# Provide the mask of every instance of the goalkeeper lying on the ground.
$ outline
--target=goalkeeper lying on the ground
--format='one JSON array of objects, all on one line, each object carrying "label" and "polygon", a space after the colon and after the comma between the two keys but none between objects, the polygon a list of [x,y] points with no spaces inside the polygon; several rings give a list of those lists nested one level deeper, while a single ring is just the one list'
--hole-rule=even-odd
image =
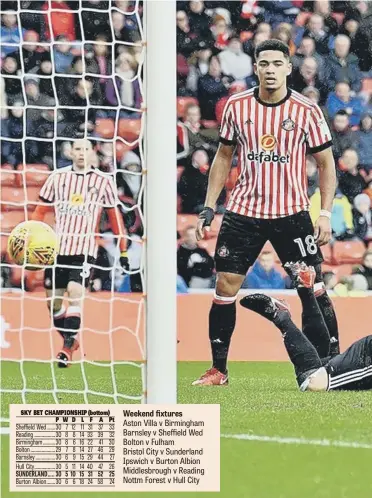
[{"label": "goalkeeper lying on the ground", "polygon": [[[297,275],[297,285],[307,287],[309,306],[303,309],[303,314],[307,315],[306,319],[311,319],[316,326],[317,334],[309,340],[293,322],[291,318],[288,305],[283,302],[263,294],[251,294],[241,299],[240,304],[244,307],[256,312],[272,322],[281,331],[286,349],[294,368],[298,384],[301,391],[359,390],[372,390],[372,334],[354,342],[344,353],[329,357],[330,336],[314,294],[313,283],[307,284],[301,280],[301,269]],[[308,274],[309,268],[302,268]]]}]

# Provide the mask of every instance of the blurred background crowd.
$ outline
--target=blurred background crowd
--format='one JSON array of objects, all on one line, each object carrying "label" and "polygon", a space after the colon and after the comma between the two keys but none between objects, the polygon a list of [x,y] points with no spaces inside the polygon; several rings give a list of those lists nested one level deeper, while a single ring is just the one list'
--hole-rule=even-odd
[{"label": "blurred background crowd", "polygon": [[[247,0],[232,2],[186,1],[178,3],[177,21],[178,139],[178,204],[180,235],[178,258],[179,273],[188,287],[212,287],[214,283],[214,272],[211,260],[216,242],[217,229],[213,231],[206,242],[197,244],[193,232],[196,216],[202,209],[207,187],[208,175],[218,144],[218,133],[224,107],[229,96],[256,86],[258,81],[253,69],[255,45],[271,38],[280,39],[289,45],[293,70],[287,85],[318,104],[324,113],[332,132],[338,182],[332,217],[333,240],[324,250],[325,262],[324,268],[327,287],[343,294],[353,291],[372,290],[372,8],[372,3],[363,1],[263,1]],[[268,244],[246,278],[242,288],[284,289],[292,287],[272,247]],[[311,203],[311,217],[315,222],[320,210],[320,196],[317,166],[313,158],[307,156],[308,193]],[[218,201],[217,213],[222,214],[237,177],[235,157],[230,176]]]},{"label": "blurred background crowd", "polygon": [[[204,203],[210,166],[218,146],[219,127],[225,103],[230,95],[256,86],[258,82],[253,70],[255,45],[275,37],[289,44],[293,68],[287,84],[320,105],[332,130],[338,181],[332,219],[333,241],[325,250],[325,280],[328,287],[341,293],[372,288],[372,3],[364,1],[279,1],[238,0],[234,1],[177,1],[177,129],[178,249],[178,292],[188,292],[190,288],[212,288],[214,284],[213,256],[218,225],[237,177],[236,158],[218,203],[215,227],[206,241],[197,245],[194,234],[195,221]],[[141,72],[144,53],[142,42],[142,1],[1,1],[1,182],[2,190],[1,213],[2,234],[8,233],[34,209],[39,189],[50,171],[70,164],[71,140],[88,135],[95,145],[94,166],[115,174],[124,220],[133,241],[130,245],[131,270],[137,272],[141,259],[142,158],[140,151],[142,104]],[[291,288],[274,252],[268,245],[247,276],[243,288]],[[139,291],[142,287],[138,275],[130,278],[105,270],[96,271],[91,290]],[[313,157],[306,159],[312,219],[316,220],[320,209],[318,173]],[[100,229],[102,234],[98,265],[110,267],[116,250],[107,220],[103,218]],[[30,275],[23,282],[15,269],[2,265],[2,287],[25,286],[27,291],[42,285],[41,277]],[[6,263],[6,235],[2,235],[1,258]]]}]

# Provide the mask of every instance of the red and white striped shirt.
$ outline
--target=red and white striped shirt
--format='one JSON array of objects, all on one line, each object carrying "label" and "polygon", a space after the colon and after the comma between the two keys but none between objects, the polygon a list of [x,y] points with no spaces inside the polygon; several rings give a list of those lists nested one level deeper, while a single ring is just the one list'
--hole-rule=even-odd
[{"label": "red and white striped shirt", "polygon": [[94,169],[80,172],[73,170],[71,165],[51,173],[41,189],[39,196],[44,202],[53,203],[56,221],[56,230],[59,240],[59,255],[86,255],[96,258],[98,249],[96,239],[99,235],[99,225],[103,208],[108,209],[117,219],[115,225],[114,233],[123,232],[123,222],[117,207],[118,203],[115,186],[112,178],[98,170]]},{"label": "red and white striped shirt", "polygon": [[287,216],[309,209],[310,202],[307,193],[306,154],[318,152],[332,145],[331,133],[320,108],[298,92],[289,89],[285,98],[276,104],[267,104],[260,101],[257,87],[245,92],[231,96],[226,104],[221,124],[220,141],[225,144],[237,146],[239,175],[227,206],[227,210],[250,217],[267,219]]}]

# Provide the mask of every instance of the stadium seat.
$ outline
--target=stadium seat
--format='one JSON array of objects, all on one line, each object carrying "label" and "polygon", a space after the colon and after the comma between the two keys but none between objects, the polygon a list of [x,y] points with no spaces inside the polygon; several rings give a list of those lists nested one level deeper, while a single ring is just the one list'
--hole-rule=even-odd
[{"label": "stadium seat", "polygon": [[0,216],[1,232],[4,234],[10,234],[10,233],[15,226],[24,221],[25,221],[25,214],[23,210],[21,211],[13,211],[6,213],[1,213]]},{"label": "stadium seat", "polygon": [[124,143],[120,140],[116,140],[115,144],[116,150],[116,157],[118,162],[120,162],[123,156],[127,151],[131,149],[130,146]]},{"label": "stadium seat", "polygon": [[199,105],[198,101],[196,98],[192,97],[178,97],[177,100],[177,117],[180,118],[184,118],[185,114],[186,108],[188,105],[193,104]]},{"label": "stadium seat", "polygon": [[3,187],[1,190],[1,211],[10,211],[19,210],[23,211],[25,202],[24,193],[23,189],[14,187]]},{"label": "stadium seat", "polygon": [[[5,235],[1,235],[1,254],[3,254],[7,252],[7,247],[8,237]],[[0,224],[3,226],[3,223]]]},{"label": "stadium seat", "polygon": [[95,130],[98,135],[103,138],[110,139],[114,138],[115,132],[115,125],[113,120],[112,119],[108,119],[100,118],[102,119],[97,119],[96,122]]},{"label": "stadium seat", "polygon": [[333,248],[333,259],[334,263],[338,265],[345,264],[356,264],[362,262],[363,255],[366,249],[364,243],[358,240],[353,241],[349,241],[345,242],[335,241]]},{"label": "stadium seat", "polygon": [[130,143],[135,142],[138,138],[140,134],[141,128],[141,120],[139,119],[134,120],[128,119],[120,119],[118,129],[118,135]]},{"label": "stadium seat", "polygon": [[362,87],[361,91],[364,92],[371,94],[372,94],[372,78],[364,78],[362,81]]},{"label": "stadium seat", "polygon": [[329,243],[326,245],[321,247],[321,251],[324,259],[324,263],[327,264],[331,265],[333,262],[333,258],[332,249]]},{"label": "stadium seat", "polygon": [[13,186],[15,185],[16,177],[16,172],[15,174],[14,169],[11,165],[5,164],[1,166],[0,171],[0,183],[2,187],[7,186]]},{"label": "stadium seat", "polygon": [[23,187],[24,180],[27,186],[36,186],[41,187],[49,176],[51,172],[48,166],[45,164],[39,163],[41,164],[26,164],[23,168],[23,165],[19,165],[17,169],[18,172],[23,172],[17,174],[17,186]]}]

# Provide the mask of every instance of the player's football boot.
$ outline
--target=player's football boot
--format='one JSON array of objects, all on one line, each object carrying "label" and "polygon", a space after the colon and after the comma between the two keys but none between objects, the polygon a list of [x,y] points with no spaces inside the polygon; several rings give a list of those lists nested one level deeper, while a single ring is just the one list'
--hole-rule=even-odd
[{"label": "player's football boot", "polygon": [[316,274],[315,270],[313,266],[308,266],[303,262],[291,262],[285,264],[284,267],[290,275],[296,287],[303,287],[311,289],[313,288],[315,281]]},{"label": "player's football boot", "polygon": [[64,346],[61,350],[57,355],[56,357],[58,361],[57,365],[58,365],[59,368],[65,368],[70,366],[72,358],[73,352],[79,349],[79,342],[75,339],[74,339],[71,347],[68,348]]},{"label": "player's football boot", "polygon": [[240,304],[244,307],[259,314],[270,321],[274,321],[277,316],[279,312],[285,312],[290,314],[290,307],[286,302],[264,294],[257,293],[251,294],[244,297],[240,300]]},{"label": "player's football boot", "polygon": [[193,382],[192,385],[207,386],[228,386],[228,373],[225,374],[216,369],[217,368],[212,367],[205,372],[201,377]]}]

